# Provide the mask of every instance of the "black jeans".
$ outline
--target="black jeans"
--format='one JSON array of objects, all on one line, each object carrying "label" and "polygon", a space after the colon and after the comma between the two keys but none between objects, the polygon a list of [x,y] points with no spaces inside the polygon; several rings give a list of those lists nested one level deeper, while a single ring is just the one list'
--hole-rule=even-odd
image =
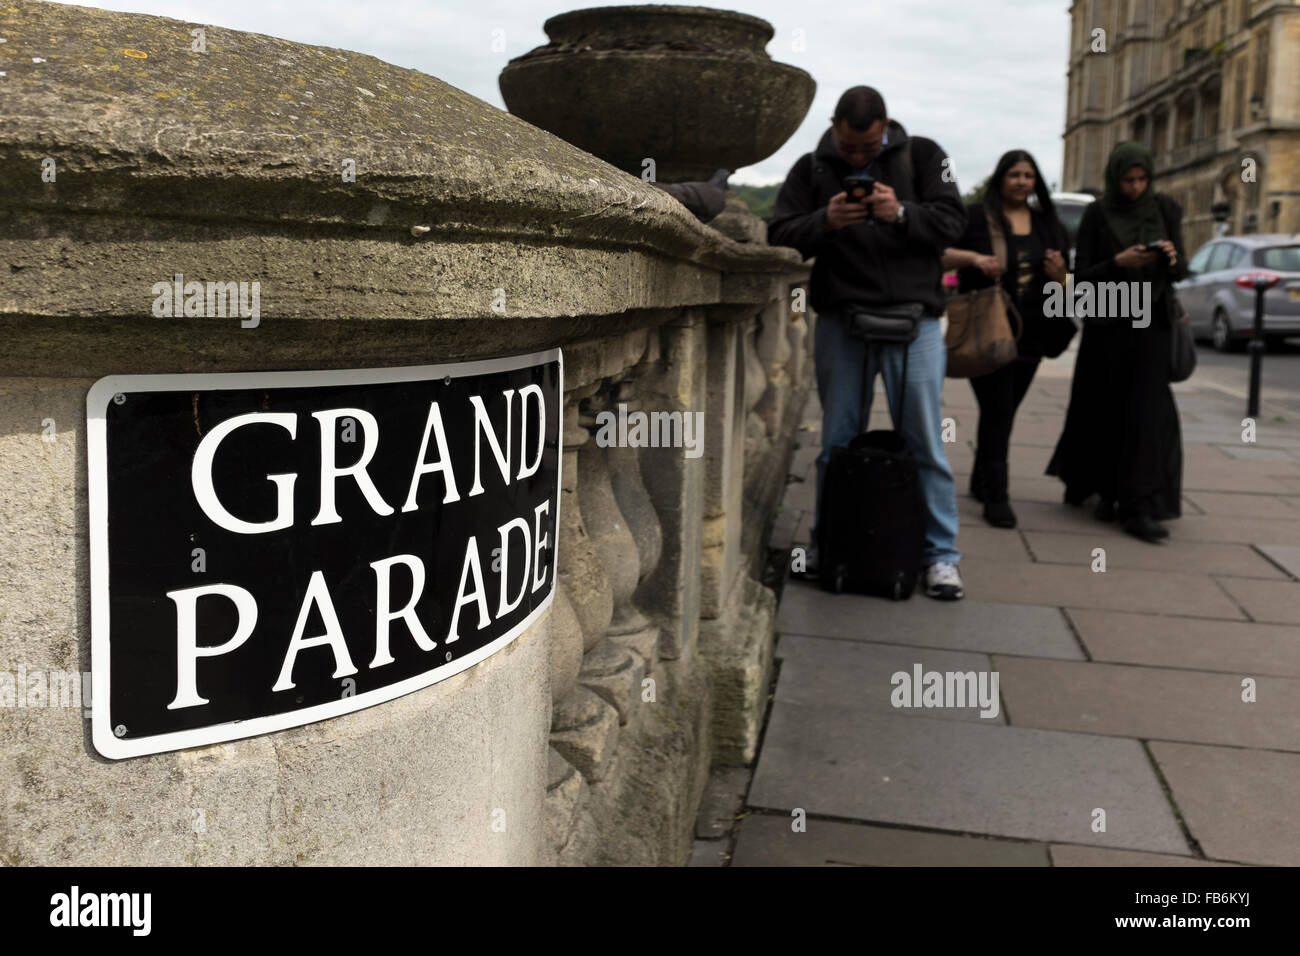
[{"label": "black jeans", "polygon": [[1009,445],[1015,413],[1028,390],[1036,373],[1040,360],[1036,358],[1020,357],[992,373],[971,378],[970,382],[979,406],[979,415],[975,461],[976,484],[983,478],[993,495],[992,500],[1003,500],[1006,493]]}]

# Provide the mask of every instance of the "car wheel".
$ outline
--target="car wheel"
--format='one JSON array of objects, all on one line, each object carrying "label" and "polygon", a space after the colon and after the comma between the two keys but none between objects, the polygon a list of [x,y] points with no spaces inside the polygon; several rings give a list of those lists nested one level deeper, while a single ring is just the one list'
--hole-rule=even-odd
[{"label": "car wheel", "polygon": [[1219,310],[1214,313],[1212,324],[1212,341],[1216,350],[1224,353],[1236,351],[1236,343],[1233,338],[1226,314]]}]

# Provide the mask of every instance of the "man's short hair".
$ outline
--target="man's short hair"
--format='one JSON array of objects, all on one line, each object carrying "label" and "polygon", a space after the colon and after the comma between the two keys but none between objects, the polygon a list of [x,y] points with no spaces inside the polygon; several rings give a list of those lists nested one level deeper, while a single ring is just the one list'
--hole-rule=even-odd
[{"label": "man's short hair", "polygon": [[856,86],[843,93],[836,106],[833,117],[834,121],[845,120],[854,130],[865,131],[875,123],[887,119],[886,107],[882,96],[876,89],[866,86]]}]

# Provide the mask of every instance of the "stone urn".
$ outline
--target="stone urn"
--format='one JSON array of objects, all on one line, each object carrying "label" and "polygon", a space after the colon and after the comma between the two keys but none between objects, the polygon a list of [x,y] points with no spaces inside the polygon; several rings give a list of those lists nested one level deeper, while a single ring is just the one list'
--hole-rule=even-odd
[{"label": "stone urn", "polygon": [[718,168],[737,169],[771,156],[798,128],[812,102],[816,83],[806,71],[771,60],[764,48],[774,35],[770,23],[752,16],[712,8],[665,5],[596,7],[557,15],[543,25],[551,42],[509,62],[498,79],[504,100],[510,112],[639,177],[653,159],[655,181],[672,182],[708,179]]}]

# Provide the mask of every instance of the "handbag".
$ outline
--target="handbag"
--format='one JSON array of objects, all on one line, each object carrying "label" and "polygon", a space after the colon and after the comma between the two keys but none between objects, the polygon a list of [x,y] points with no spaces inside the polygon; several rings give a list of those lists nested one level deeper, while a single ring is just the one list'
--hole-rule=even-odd
[{"label": "handbag", "polygon": [[896,305],[866,307],[853,305],[846,309],[846,333],[852,337],[869,343],[908,344],[917,339],[924,306],[920,303],[905,303]]},{"label": "handbag", "polygon": [[1170,287],[1167,292],[1168,308],[1171,325],[1171,347],[1169,381],[1172,383],[1185,381],[1193,374],[1197,363],[1197,356],[1188,316],[1181,306],[1174,289]]},{"label": "handbag", "polygon": [[[1023,330],[1023,323],[1017,309],[999,282],[988,288],[956,296],[949,301],[947,308],[948,326],[944,339],[948,350],[946,376],[957,378],[980,376],[995,371],[1013,360],[1018,355],[1017,342]],[[1007,250],[1005,237],[1000,227],[986,208],[985,212],[995,256],[1005,270],[1007,266]]]}]

